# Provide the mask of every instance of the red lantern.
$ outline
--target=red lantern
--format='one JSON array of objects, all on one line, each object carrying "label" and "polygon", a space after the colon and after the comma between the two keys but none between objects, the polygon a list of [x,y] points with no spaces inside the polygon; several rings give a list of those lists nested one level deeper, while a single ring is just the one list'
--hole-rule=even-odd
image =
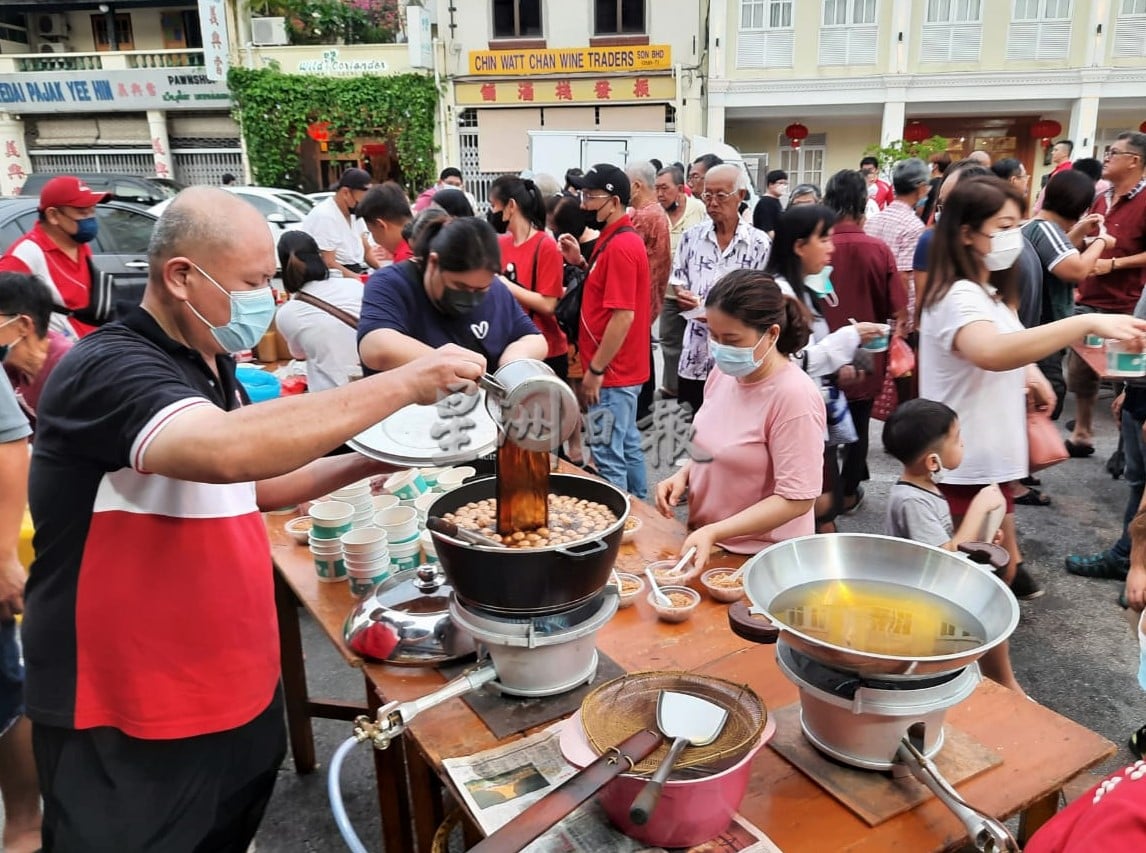
[{"label": "red lantern", "polygon": [[1144,121],[1140,124],[1139,128],[1139,132],[1146,133],[1146,121]]},{"label": "red lantern", "polygon": [[904,128],[903,137],[904,141],[911,143],[920,143],[931,137],[932,133],[929,127],[925,124],[918,121],[913,121]]},{"label": "red lantern", "polygon": [[799,122],[796,122],[787,126],[784,131],[784,135],[788,138],[793,149],[798,149],[802,140],[806,139],[809,134],[808,128]]},{"label": "red lantern", "polygon": [[1041,143],[1044,148],[1049,148],[1054,137],[1058,136],[1062,131],[1062,126],[1058,121],[1052,120],[1041,119],[1031,127],[1031,136],[1040,139]]},{"label": "red lantern", "polygon": [[310,138],[319,144],[320,150],[325,153],[328,150],[329,132],[330,123],[326,121],[310,123],[307,128],[307,133]]}]

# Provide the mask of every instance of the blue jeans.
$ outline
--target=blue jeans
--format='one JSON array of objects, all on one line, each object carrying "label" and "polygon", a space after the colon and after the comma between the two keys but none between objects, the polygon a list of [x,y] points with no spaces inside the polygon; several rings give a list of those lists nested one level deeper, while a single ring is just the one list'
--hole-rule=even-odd
[{"label": "blue jeans", "polygon": [[23,687],[24,675],[19,648],[17,642],[17,626],[14,620],[0,622],[0,736],[24,713],[23,700]]},{"label": "blue jeans", "polygon": [[1121,537],[1109,551],[1109,557],[1125,562],[1130,557],[1131,545],[1128,527],[1137,513],[1146,485],[1146,443],[1143,439],[1142,429],[1146,419],[1146,393],[1129,388],[1121,416],[1121,435],[1125,459],[1124,476],[1130,490],[1124,516],[1124,525]]},{"label": "blue jeans", "polygon": [[601,476],[612,484],[642,499],[647,496],[647,477],[640,433],[636,425],[637,402],[641,386],[601,388],[599,403],[588,410],[589,440],[595,465]]}]

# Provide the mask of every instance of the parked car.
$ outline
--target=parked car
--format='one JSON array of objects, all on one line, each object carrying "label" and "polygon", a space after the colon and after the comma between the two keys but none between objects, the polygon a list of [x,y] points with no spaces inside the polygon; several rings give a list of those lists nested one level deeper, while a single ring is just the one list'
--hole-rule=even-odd
[{"label": "parked car", "polygon": [[[99,228],[97,236],[91,243],[93,266],[97,275],[110,276],[117,293],[116,301],[137,304],[141,301],[147,280],[148,272],[147,248],[157,217],[133,204],[110,200],[95,207]],[[34,197],[0,199],[0,253],[33,228],[38,219],[38,199]]]},{"label": "parked car", "polygon": [[[107,173],[73,172],[72,174],[84,181],[93,191],[111,193],[111,199],[147,208],[173,197],[182,189],[183,185],[169,178],[147,177],[125,174]],[[46,173],[34,173],[29,175],[21,191],[20,196],[38,196],[46,183],[58,175]]]}]

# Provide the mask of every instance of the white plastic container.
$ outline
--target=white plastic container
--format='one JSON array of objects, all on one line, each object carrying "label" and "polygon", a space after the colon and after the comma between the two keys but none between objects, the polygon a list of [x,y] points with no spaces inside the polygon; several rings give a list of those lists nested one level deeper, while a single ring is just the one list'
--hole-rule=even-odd
[{"label": "white plastic container", "polygon": [[401,543],[395,543],[390,546],[390,559],[392,570],[397,571],[414,568],[421,564],[422,550],[421,543],[417,536],[409,541]]},{"label": "white plastic container", "polygon": [[411,507],[398,506],[375,515],[374,524],[385,531],[391,546],[410,541],[418,536],[417,511]]},{"label": "white plastic container", "polygon": [[314,504],[308,511],[313,523],[310,534],[312,539],[337,539],[351,529],[355,511],[353,506],[344,502],[332,500]]},{"label": "white plastic container", "polygon": [[1115,377],[1137,378],[1146,376],[1146,353],[1142,352],[1136,345],[1129,342],[1113,340],[1107,340],[1105,351],[1106,366],[1105,375]]},{"label": "white plastic container", "polygon": [[385,481],[384,487],[386,491],[404,500],[412,500],[428,491],[428,487],[417,469],[408,469],[408,470],[396,472]]}]

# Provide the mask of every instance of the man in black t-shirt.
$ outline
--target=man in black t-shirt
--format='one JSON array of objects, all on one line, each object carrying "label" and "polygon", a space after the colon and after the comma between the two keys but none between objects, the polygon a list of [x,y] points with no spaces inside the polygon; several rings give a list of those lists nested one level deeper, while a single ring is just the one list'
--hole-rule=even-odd
[{"label": "man in black t-shirt", "polygon": [[788,190],[788,174],[781,170],[774,170],[767,173],[766,179],[767,185],[766,194],[760,198],[753,212],[753,226],[768,234],[769,238],[773,237],[777,221],[783,210],[781,198]]}]

